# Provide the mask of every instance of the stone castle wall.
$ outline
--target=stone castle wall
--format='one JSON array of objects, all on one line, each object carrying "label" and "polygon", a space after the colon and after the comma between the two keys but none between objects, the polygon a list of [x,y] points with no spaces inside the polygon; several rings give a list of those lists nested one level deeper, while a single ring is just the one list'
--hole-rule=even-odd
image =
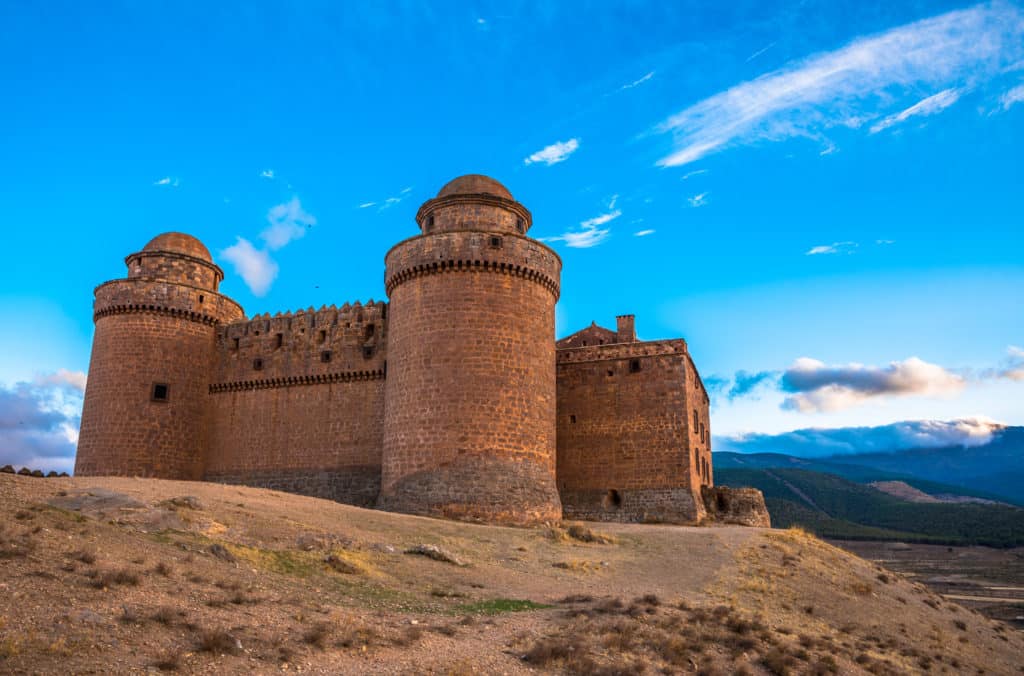
[{"label": "stone castle wall", "polygon": [[387,335],[387,303],[370,303],[252,319],[218,327],[215,366],[208,390],[211,412],[210,452],[203,477],[208,480],[267,487],[365,506],[375,505],[380,484]]},{"label": "stone castle wall", "polygon": [[590,520],[687,522],[701,519],[705,515],[699,488],[704,482],[694,467],[702,449],[694,442],[692,410],[698,410],[698,424],[707,424],[707,408],[694,402],[690,361],[684,340],[616,343],[617,335],[598,326],[559,342],[557,371],[558,431],[558,483],[566,516]]},{"label": "stone castle wall", "polygon": [[98,286],[95,292],[95,334],[76,462],[77,475],[113,474],[208,480],[273,488],[389,510],[495,522],[526,523],[571,518],[625,521],[698,521],[707,510],[739,520],[752,496],[713,492],[708,396],[683,340],[637,342],[632,315],[619,316],[616,331],[594,325],[555,343],[554,308],[560,292],[561,260],[553,250],[528,236],[532,215],[493,179],[472,174],[453,180],[416,213],[422,234],[397,244],[385,256],[385,287],[391,300],[245,318],[241,306],[216,291],[223,275],[199,240],[181,233],[164,233],[125,259],[129,276]]},{"label": "stone castle wall", "polygon": [[506,522],[531,522],[560,519],[561,510],[554,480],[555,426],[554,314],[561,260],[548,247],[512,232],[446,231],[409,239],[393,248],[386,257],[385,283],[390,297],[389,360],[386,394],[381,506],[391,510]]}]

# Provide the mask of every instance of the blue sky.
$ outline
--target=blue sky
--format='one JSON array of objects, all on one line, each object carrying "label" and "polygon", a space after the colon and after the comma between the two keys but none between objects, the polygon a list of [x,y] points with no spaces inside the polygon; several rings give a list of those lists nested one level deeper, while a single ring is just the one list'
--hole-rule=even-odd
[{"label": "blue sky", "polygon": [[10,323],[0,337],[0,410],[37,410],[39,427],[26,431],[24,415],[0,415],[0,434],[11,458],[67,468],[92,332],[91,288],[125,273],[123,258],[161,231],[182,230],[202,238],[228,274],[222,288],[252,314],[383,297],[383,255],[392,244],[415,233],[415,209],[455,175],[484,172],[503,182],[534,214],[533,236],[547,239],[565,260],[559,334],[634,312],[642,339],[684,336],[715,395],[713,422],[718,448],[742,448],[743,434],[773,435],[808,427],[869,429],[905,420],[969,420],[949,426],[964,438],[985,438],[993,421],[1024,425],[1024,189],[1024,9],[1018,4],[810,2],[385,3],[4,3],[0,10],[0,206],[7,222],[0,307]]}]

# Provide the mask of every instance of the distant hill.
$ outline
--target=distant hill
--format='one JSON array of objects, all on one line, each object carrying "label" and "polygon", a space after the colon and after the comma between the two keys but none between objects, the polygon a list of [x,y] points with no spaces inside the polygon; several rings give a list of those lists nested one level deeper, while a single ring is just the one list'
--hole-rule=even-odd
[{"label": "distant hill", "polygon": [[[1000,547],[1024,546],[1024,508],[1001,504],[909,502],[871,487],[831,473],[787,467],[723,468],[719,462],[715,470],[715,482],[720,485],[756,487],[763,491],[774,527],[784,528],[799,525],[821,536],[843,539],[872,539],[943,544],[978,544]],[[948,493],[950,486],[915,482],[914,487],[925,492],[938,486],[940,493]]]},{"label": "distant hill", "polygon": [[956,446],[834,456],[810,459],[771,453],[747,454],[720,452],[714,454],[715,472],[724,469],[792,468],[833,474],[860,483],[890,480],[901,480],[930,494],[957,492],[961,494],[1011,503],[1024,506],[1024,427],[1009,427],[998,432],[988,444],[972,447]]}]

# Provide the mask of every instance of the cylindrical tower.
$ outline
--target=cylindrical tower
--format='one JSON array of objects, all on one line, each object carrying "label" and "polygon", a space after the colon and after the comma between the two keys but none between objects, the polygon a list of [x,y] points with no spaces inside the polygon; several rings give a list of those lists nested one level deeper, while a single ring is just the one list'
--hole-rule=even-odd
[{"label": "cylindrical tower", "polygon": [[379,506],[394,511],[521,524],[561,519],[561,506],[555,482],[555,431],[556,427],[554,309],[559,293],[561,260],[552,249],[526,236],[532,216],[499,182],[484,176],[470,175],[453,180],[420,208],[416,218],[423,234],[399,243],[386,254],[385,286],[390,298],[382,480]]},{"label": "cylindrical tower", "polygon": [[94,315],[95,329],[74,474],[140,476],[173,479],[201,479],[206,454],[207,402],[217,323],[245,318],[241,306],[216,291],[224,275],[202,243],[189,235],[171,232],[156,236],[140,252],[127,256],[128,277],[104,283],[95,289]]}]

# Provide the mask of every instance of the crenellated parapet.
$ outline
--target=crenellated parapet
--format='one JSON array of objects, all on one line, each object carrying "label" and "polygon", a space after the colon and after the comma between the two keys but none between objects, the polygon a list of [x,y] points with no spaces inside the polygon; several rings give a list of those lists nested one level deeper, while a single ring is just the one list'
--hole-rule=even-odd
[{"label": "crenellated parapet", "polygon": [[365,304],[358,302],[337,307],[333,305],[285,313],[259,315],[247,320],[234,322],[218,328],[216,350],[217,356],[211,392],[225,391],[222,386],[233,383],[261,383],[258,387],[290,386],[296,384],[324,382],[338,374],[383,373],[385,367],[387,332],[387,303],[370,301]]}]

